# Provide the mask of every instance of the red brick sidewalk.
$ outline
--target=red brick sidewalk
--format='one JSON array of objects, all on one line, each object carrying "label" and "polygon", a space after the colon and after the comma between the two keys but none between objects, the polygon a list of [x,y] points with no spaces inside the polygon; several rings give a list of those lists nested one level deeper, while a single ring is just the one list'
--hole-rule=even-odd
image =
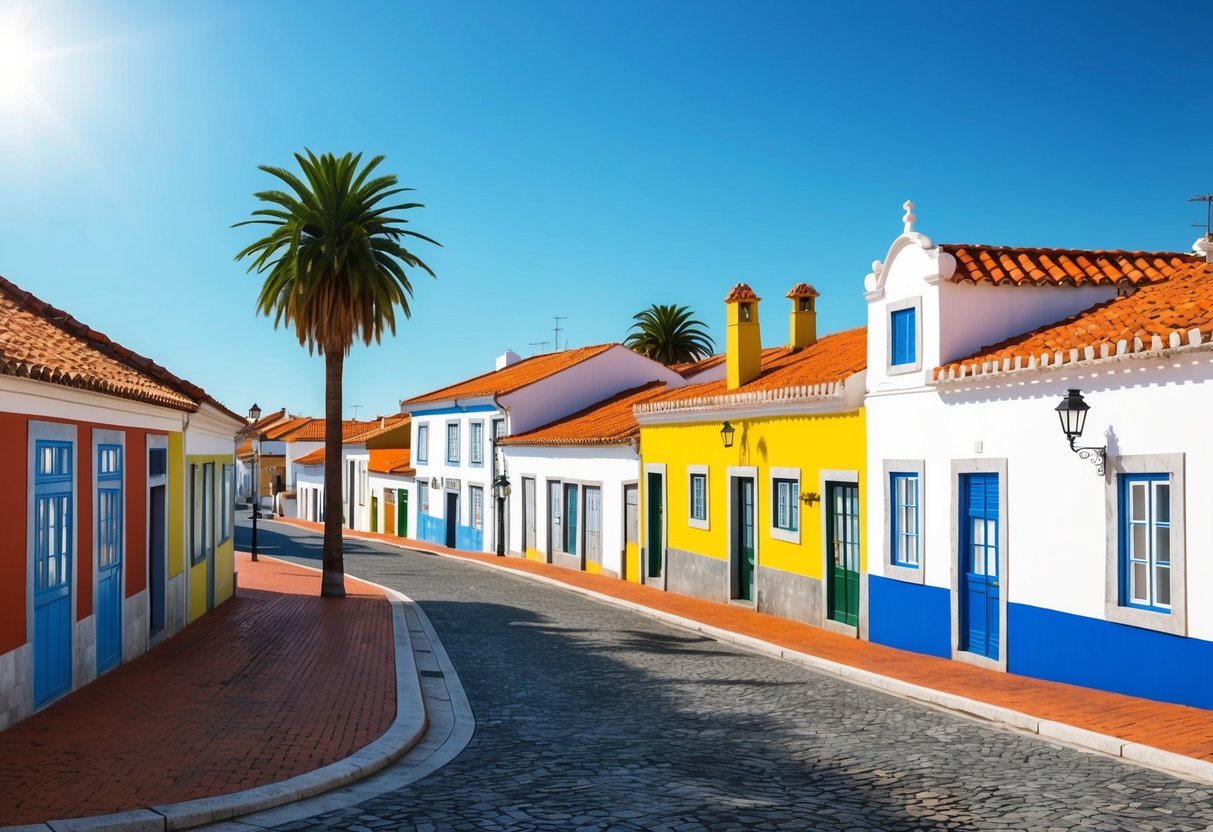
[{"label": "red brick sidewalk", "polygon": [[239,594],[147,653],[0,734],[0,825],[102,814],[228,793],[276,782],[338,761],[375,740],[395,718],[395,669],[391,607],[378,588],[347,578],[348,598],[341,600],[319,598],[319,573],[277,561],[254,562],[238,554]]},{"label": "red brick sidewalk", "polygon": [[[514,557],[504,558],[449,549],[441,546],[382,534],[347,532],[348,536],[373,539],[477,561],[512,570],[541,575],[568,584],[754,638],[786,648],[903,681],[1194,758],[1213,761],[1213,711],[1159,702],[978,668],[967,664],[890,648],[735,606],[706,601],[604,576],[585,573]],[[289,522],[312,529],[322,528],[317,524],[289,519]]]}]

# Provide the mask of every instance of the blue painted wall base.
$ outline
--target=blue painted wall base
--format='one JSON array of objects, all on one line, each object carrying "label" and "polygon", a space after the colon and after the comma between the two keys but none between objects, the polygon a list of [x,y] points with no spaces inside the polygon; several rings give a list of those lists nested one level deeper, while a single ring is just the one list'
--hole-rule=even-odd
[{"label": "blue painted wall base", "polygon": [[869,605],[869,639],[873,642],[901,649],[947,658],[951,657],[950,591],[944,588],[920,585],[874,575],[868,575]]},{"label": "blue painted wall base", "polygon": [[446,525],[444,519],[419,512],[418,516],[419,522],[418,539],[440,545],[445,545],[446,537]]},{"label": "blue painted wall base", "polygon": [[483,551],[483,535],[482,531],[468,526],[458,525],[456,528],[456,548],[461,550],[479,552]]},{"label": "blue painted wall base", "polygon": [[1213,709],[1213,643],[1027,605],[1008,604],[1008,670],[1014,673],[1173,703]]}]

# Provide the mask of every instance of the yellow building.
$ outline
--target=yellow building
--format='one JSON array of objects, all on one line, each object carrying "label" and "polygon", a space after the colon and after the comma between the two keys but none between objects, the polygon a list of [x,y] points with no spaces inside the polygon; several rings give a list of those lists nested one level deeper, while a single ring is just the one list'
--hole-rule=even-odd
[{"label": "yellow building", "polygon": [[640,580],[675,592],[750,605],[758,610],[859,636],[865,544],[859,490],[866,487],[864,401],[867,342],[863,327],[816,338],[816,290],[802,283],[786,295],[792,302],[789,345],[762,349],[757,295],[741,283],[727,297],[726,371],[721,379],[681,387],[635,407],[641,434],[641,540],[644,551]]}]

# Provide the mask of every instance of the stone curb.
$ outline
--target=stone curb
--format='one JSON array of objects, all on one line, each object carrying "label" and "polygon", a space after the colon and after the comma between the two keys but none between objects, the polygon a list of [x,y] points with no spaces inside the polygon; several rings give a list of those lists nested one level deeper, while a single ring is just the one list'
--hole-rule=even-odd
[{"label": "stone curb", "polygon": [[[428,726],[419,676],[405,613],[406,607],[415,603],[410,598],[390,588],[364,581],[383,590],[392,608],[393,633],[396,673],[396,719],[380,737],[348,757],[326,766],[282,781],[229,794],[111,814],[71,819],[53,820],[40,824],[0,828],[0,832],[167,832],[225,820],[271,808],[338,788],[376,773],[400,758],[419,741]],[[316,571],[321,570],[292,562],[280,561]],[[262,555],[265,560],[282,560]]]},{"label": "stone curb", "polygon": [[683,628],[702,633],[716,640],[794,663],[835,676],[848,682],[879,690],[900,698],[921,702],[973,718],[1009,727],[1069,746],[1161,770],[1170,774],[1213,785],[1213,763],[1039,717],[1004,707],[911,683],[780,646],[773,643],[567,583],[560,580],[438,550],[403,544],[390,544],[402,548],[415,549],[558,587]]}]

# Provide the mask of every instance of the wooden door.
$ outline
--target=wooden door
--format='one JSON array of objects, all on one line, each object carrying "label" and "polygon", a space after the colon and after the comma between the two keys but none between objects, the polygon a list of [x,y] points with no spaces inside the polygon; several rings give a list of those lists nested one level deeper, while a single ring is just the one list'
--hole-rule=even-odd
[{"label": "wooden door", "polygon": [[829,563],[827,573],[827,606],[831,620],[858,627],[859,597],[859,536],[858,485],[853,483],[826,482],[827,518],[827,539]]}]

